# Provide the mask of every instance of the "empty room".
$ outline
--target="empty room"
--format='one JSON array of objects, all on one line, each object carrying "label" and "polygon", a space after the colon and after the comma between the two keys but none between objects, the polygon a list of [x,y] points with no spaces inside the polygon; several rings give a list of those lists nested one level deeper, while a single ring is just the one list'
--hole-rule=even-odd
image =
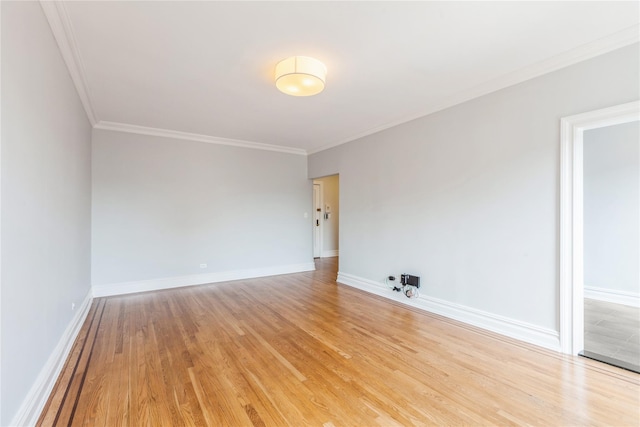
[{"label": "empty room", "polygon": [[636,1],[407,1],[28,1],[0,1],[0,426],[279,426],[640,425],[640,3]]}]

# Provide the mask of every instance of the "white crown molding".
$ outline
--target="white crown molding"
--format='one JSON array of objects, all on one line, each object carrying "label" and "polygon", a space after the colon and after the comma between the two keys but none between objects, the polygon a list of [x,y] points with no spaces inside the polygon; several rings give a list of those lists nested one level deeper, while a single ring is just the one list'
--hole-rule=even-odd
[{"label": "white crown molding", "polygon": [[337,282],[410,306],[433,313],[483,329],[525,342],[555,351],[560,351],[559,335],[556,331],[503,316],[498,315],[455,303],[427,296],[422,294],[417,299],[408,299],[401,293],[395,292],[381,283],[342,272],[338,272]]},{"label": "white crown molding", "polygon": [[272,276],[286,274],[314,271],[315,267],[314,261],[300,264],[284,265],[250,269],[218,272],[185,276],[173,277],[127,282],[97,285],[92,286],[94,297],[102,297],[175,288],[189,286],[200,285],[246,279]]},{"label": "white crown molding", "polygon": [[69,354],[89,312],[93,298],[90,290],[81,305],[78,308],[75,315],[67,327],[37,378],[13,419],[10,425],[15,426],[35,426],[59,376],[63,368]]},{"label": "white crown molding", "polygon": [[249,141],[222,138],[199,134],[135,125],[116,122],[100,121],[93,126],[97,129],[115,131],[170,138],[208,143],[271,151],[300,155],[307,155],[307,150],[295,148],[261,143]]},{"label": "white crown molding", "polygon": [[501,76],[447,98],[423,111],[376,127],[351,136],[345,139],[307,151],[308,154],[313,154],[356,140],[411,121],[482,96],[558,70],[569,66],[636,43],[640,42],[640,25],[635,25],[621,31],[562,53],[552,57]]},{"label": "white crown molding", "polygon": [[606,53],[639,42],[640,38],[640,25],[635,25],[624,30],[507,74],[447,98],[418,113],[372,128],[338,141],[308,150],[249,141],[229,139],[205,135],[114,122],[100,121],[97,117],[91,100],[89,88],[72,26],[63,1],[39,0],[66,64],[91,125],[95,128],[211,143],[303,155],[314,154],[414,120],[470,100]]},{"label": "white crown molding", "polygon": [[77,45],[72,26],[63,1],[51,1],[41,0],[40,3],[66,65],[84,108],[89,121],[93,127],[98,122],[93,105],[91,100],[89,88],[84,70],[83,63]]}]

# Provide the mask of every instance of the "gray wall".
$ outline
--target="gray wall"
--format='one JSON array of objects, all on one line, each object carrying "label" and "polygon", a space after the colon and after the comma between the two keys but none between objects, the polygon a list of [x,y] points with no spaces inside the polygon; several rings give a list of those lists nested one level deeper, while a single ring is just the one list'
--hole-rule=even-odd
[{"label": "gray wall", "polygon": [[49,27],[38,2],[2,2],[2,101],[1,194],[2,199],[1,238],[1,382],[2,404],[0,424],[9,424],[74,316],[70,304],[75,303],[77,309],[90,292],[90,149],[91,128]]},{"label": "gray wall", "polygon": [[[307,159],[298,155],[103,130],[93,130],[92,270],[92,284],[99,286],[128,282],[306,263],[312,263],[311,214],[312,190],[311,181],[307,179]],[[207,269],[200,269],[199,264],[207,264]]]},{"label": "gray wall", "polygon": [[590,130],[584,133],[584,286],[627,292],[640,296],[640,123],[634,122]]},{"label": "gray wall", "polygon": [[380,283],[388,273],[407,272],[421,276],[422,294],[547,328],[558,330],[559,292],[558,267],[559,214],[559,118],[638,99],[638,48],[636,44],[499,91],[338,147],[311,155],[309,161],[309,178],[339,173],[341,197],[340,244],[340,271]]}]

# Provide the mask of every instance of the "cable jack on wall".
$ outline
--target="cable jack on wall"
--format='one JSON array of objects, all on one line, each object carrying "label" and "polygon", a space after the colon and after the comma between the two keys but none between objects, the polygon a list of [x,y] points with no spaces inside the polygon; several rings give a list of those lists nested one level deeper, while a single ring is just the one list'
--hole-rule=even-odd
[{"label": "cable jack on wall", "polygon": [[414,276],[406,274],[401,274],[399,283],[396,281],[396,277],[391,275],[386,278],[385,282],[390,289],[397,292],[401,292],[408,298],[413,299],[418,298],[419,294],[420,281],[418,276]]}]

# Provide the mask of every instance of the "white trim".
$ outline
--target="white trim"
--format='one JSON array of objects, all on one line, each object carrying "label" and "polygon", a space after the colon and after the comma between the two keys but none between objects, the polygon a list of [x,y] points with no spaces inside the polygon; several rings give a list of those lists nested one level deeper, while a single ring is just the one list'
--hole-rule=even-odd
[{"label": "white trim", "polygon": [[[0,423],[2,418],[2,383],[2,372],[1,363],[0,364]],[[2,148],[2,122],[1,101],[0,104],[0,165],[2,164],[1,158]],[[0,314],[0,360],[1,362],[2,349],[2,317]],[[2,213],[2,200],[1,189],[0,192],[0,224],[2,224],[1,218],[2,216],[1,211]],[[2,283],[1,279],[0,280],[0,309],[2,306]],[[2,258],[1,254],[2,250],[1,249],[2,245],[0,243],[0,277],[2,277],[2,269],[1,262]],[[1,92],[2,84],[0,83],[0,101],[2,98],[3,100]],[[2,8],[0,5],[0,24],[2,21],[1,12]],[[0,29],[0,46],[2,46],[1,35],[2,31]],[[1,70],[2,68],[0,65],[0,82],[2,82]],[[1,226],[0,227],[0,242],[2,241],[1,237],[2,233]],[[0,177],[2,176],[1,167],[0,168]],[[2,188],[1,179],[0,180],[0,189]]]},{"label": "white trim", "polygon": [[567,117],[561,119],[560,211],[560,341],[562,352],[574,355],[583,350],[584,340],[584,291],[583,268],[583,132],[587,130],[640,120],[640,100],[629,103]]},{"label": "white trim", "polygon": [[79,51],[72,26],[63,1],[51,1],[41,0],[40,3],[66,65],[90,123],[93,127],[98,121],[91,99],[89,87],[84,70],[83,62]]},{"label": "white trim", "polygon": [[94,125],[95,129],[107,130],[146,135],[194,141],[222,145],[234,146],[239,147],[301,155],[307,155],[306,151],[302,149],[241,140],[216,137],[205,135],[165,129],[142,126],[115,122],[104,121],[100,121]]},{"label": "white trim", "polygon": [[423,295],[416,299],[408,299],[402,293],[394,292],[382,283],[362,278],[342,272],[338,272],[337,282],[347,285],[414,307],[459,321],[477,327],[535,345],[556,351],[560,350],[558,332],[514,319],[494,314],[455,303]]},{"label": "white trim", "polygon": [[321,258],[334,257],[338,257],[339,255],[339,250],[323,250],[321,254]]},{"label": "white trim", "polygon": [[59,376],[76,339],[84,323],[91,306],[92,299],[92,293],[89,291],[59,341],[31,388],[10,424],[13,426],[27,426],[36,425],[38,419]]},{"label": "white trim", "polygon": [[311,150],[307,150],[307,154],[314,154],[346,143],[434,113],[482,96],[523,82],[624,47],[640,41],[640,25],[635,25],[626,29],[592,42],[583,45],[539,62],[501,76],[447,98],[423,111],[364,131],[341,140]]},{"label": "white trim", "polygon": [[633,307],[640,308],[640,294],[617,290],[594,287],[584,287],[584,297],[590,299],[624,305]]},{"label": "white trim", "polygon": [[313,262],[297,264],[277,266],[242,270],[228,271],[204,274],[198,274],[186,276],[164,278],[99,285],[93,285],[93,295],[96,297],[102,297],[175,288],[245,279],[279,275],[311,271],[315,270],[315,265]]},{"label": "white trim", "polygon": [[88,82],[71,23],[63,1],[40,0],[41,5],[66,64],[91,125],[96,128],[189,140],[304,155],[317,153],[419,118],[467,101],[586,60],[640,41],[640,25],[636,25],[544,60],[504,75],[454,95],[422,111],[382,125],[369,129],[333,143],[309,150],[259,143],[259,142],[228,139],[205,135],[98,120],[92,103]]}]

